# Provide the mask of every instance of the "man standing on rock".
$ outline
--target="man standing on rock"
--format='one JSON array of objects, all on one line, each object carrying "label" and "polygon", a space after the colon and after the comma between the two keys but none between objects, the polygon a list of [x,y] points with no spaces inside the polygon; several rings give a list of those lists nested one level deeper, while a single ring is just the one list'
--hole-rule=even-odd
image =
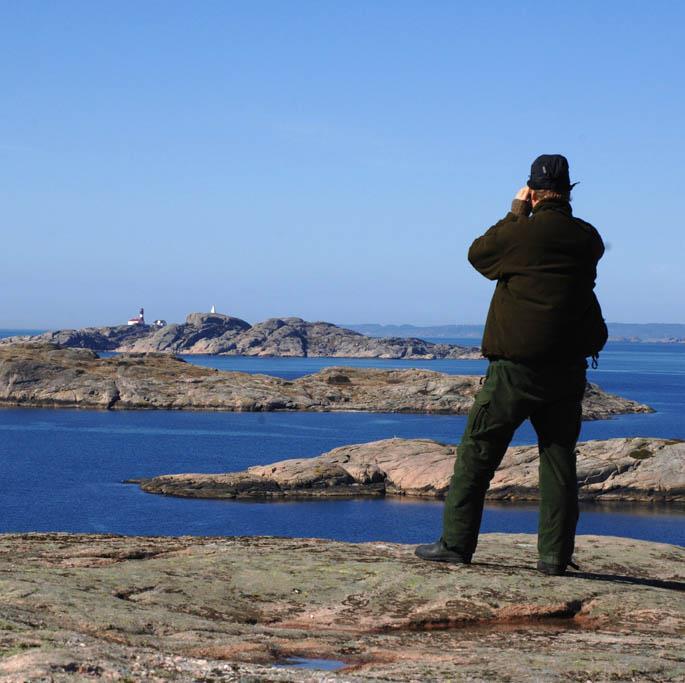
[{"label": "man standing on rock", "polygon": [[469,414],[444,507],[443,535],[435,544],[417,546],[416,554],[424,560],[469,564],[476,548],[486,492],[516,429],[529,418],[538,436],[540,504],[538,538],[538,569],[546,574],[563,575],[572,559],[578,512],[575,447],[580,430],[582,400],[586,384],[587,357],[595,359],[607,340],[607,331],[594,290],[597,264],[605,249],[597,229],[572,215],[568,161],[562,155],[542,155],[533,162],[528,184],[517,193],[509,213],[472,244],[467,259],[484,276],[497,282],[487,318],[482,345],[482,354],[490,360],[484,383]]}]

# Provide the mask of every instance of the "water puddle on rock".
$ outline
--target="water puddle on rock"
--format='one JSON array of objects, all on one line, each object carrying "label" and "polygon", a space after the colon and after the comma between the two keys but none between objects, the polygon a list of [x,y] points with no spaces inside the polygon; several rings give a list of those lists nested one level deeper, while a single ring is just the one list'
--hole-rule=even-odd
[{"label": "water puddle on rock", "polygon": [[299,657],[290,657],[273,665],[279,668],[297,668],[313,670],[336,671],[341,669],[346,666],[346,663],[340,660],[330,659],[309,658]]}]

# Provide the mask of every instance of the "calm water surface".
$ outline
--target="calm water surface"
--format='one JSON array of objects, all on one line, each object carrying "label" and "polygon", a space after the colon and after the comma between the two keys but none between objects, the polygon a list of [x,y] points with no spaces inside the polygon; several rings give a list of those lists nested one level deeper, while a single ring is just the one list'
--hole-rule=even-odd
[{"label": "calm water surface", "polygon": [[[311,456],[341,445],[391,437],[428,437],[456,443],[466,422],[463,416],[445,416],[345,413],[273,413],[259,414],[156,412],[108,412],[40,409],[0,409],[0,531],[68,531],[134,534],[267,534],[322,537],[353,541],[382,540],[414,543],[434,539],[439,533],[442,503],[388,499],[268,503],[186,500],[143,494],[136,486],[121,484],[122,480],[165,473],[229,471],[288,457]],[[611,344],[602,355],[600,369],[590,372],[590,378],[608,390],[651,404],[658,412],[651,415],[624,416],[606,421],[584,423],[581,439],[621,436],[658,436],[685,439],[685,345]],[[685,545],[685,518],[682,508],[621,506],[584,507],[578,533],[614,534]],[[292,378],[332,365],[387,367],[420,367],[458,374],[483,373],[485,361],[388,361],[349,359],[265,359],[224,357],[188,357],[190,361],[219,368],[265,373]],[[483,531],[535,532],[537,521],[535,506],[488,506]],[[536,439],[528,423],[516,433],[515,443],[532,443]]]}]

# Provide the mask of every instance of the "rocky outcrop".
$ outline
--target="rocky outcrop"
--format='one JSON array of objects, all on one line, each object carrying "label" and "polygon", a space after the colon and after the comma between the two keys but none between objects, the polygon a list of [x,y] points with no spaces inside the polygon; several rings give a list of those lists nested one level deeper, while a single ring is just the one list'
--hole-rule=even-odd
[{"label": "rocky outcrop", "polygon": [[[291,381],[265,375],[220,371],[188,363],[167,354],[132,354],[100,359],[93,351],[82,349],[65,349],[46,344],[26,343],[0,346],[0,405],[132,409],[171,409],[249,411],[271,411],[275,410],[419,412],[464,414],[468,411],[479,388],[480,377],[452,375],[424,370],[386,370],[367,368],[333,367]],[[585,419],[602,419],[615,414],[652,411],[649,407],[602,391],[594,385],[589,384],[583,406]]]},{"label": "rocky outcrop", "polygon": [[261,323],[252,325],[238,318],[221,314],[191,313],[185,323],[167,325],[163,327],[132,325],[49,332],[33,337],[10,338],[0,343],[13,343],[17,341],[48,342],[71,348],[84,348],[99,351],[138,352],[161,352],[179,354],[212,354],[258,356],[383,358],[388,359],[464,359],[481,357],[479,349],[448,344],[437,344],[414,338],[385,337],[375,338],[325,322],[308,322],[296,317],[270,319]]},{"label": "rocky outcrop", "polygon": [[[136,482],[147,492],[192,498],[257,499],[382,496],[391,495],[440,498],[447,493],[456,455],[456,447],[427,439],[394,439],[340,447],[314,458],[290,459],[262,466],[253,466],[243,472],[216,474],[186,474],[166,475]],[[685,442],[661,439],[617,438],[607,440],[578,443],[578,467],[579,499],[597,501],[685,502]],[[538,500],[538,446],[517,446],[509,449],[494,477],[487,495],[490,500],[516,501]]]},{"label": "rocky outcrop", "polygon": [[[547,577],[536,572],[534,535],[483,534],[472,566],[437,565],[416,559],[411,546],[385,542],[354,544],[313,539],[261,538],[153,538],[54,534],[0,535],[0,678],[7,682],[92,680],[272,681],[375,680],[410,681],[682,681],[685,676],[685,654],[681,645],[685,627],[685,548],[612,537],[580,536],[575,557],[582,570],[565,577]],[[335,673],[276,667],[297,657],[338,661],[344,667]]]}]

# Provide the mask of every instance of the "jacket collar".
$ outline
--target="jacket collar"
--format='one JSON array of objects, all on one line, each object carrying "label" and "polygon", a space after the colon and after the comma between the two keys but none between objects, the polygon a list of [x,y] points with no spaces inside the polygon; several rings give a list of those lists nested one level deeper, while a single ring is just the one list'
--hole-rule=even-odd
[{"label": "jacket collar", "polygon": [[540,202],[532,209],[532,213],[535,214],[541,211],[550,210],[560,211],[569,215],[572,215],[572,209],[570,203],[563,200],[553,199],[545,199]]}]

